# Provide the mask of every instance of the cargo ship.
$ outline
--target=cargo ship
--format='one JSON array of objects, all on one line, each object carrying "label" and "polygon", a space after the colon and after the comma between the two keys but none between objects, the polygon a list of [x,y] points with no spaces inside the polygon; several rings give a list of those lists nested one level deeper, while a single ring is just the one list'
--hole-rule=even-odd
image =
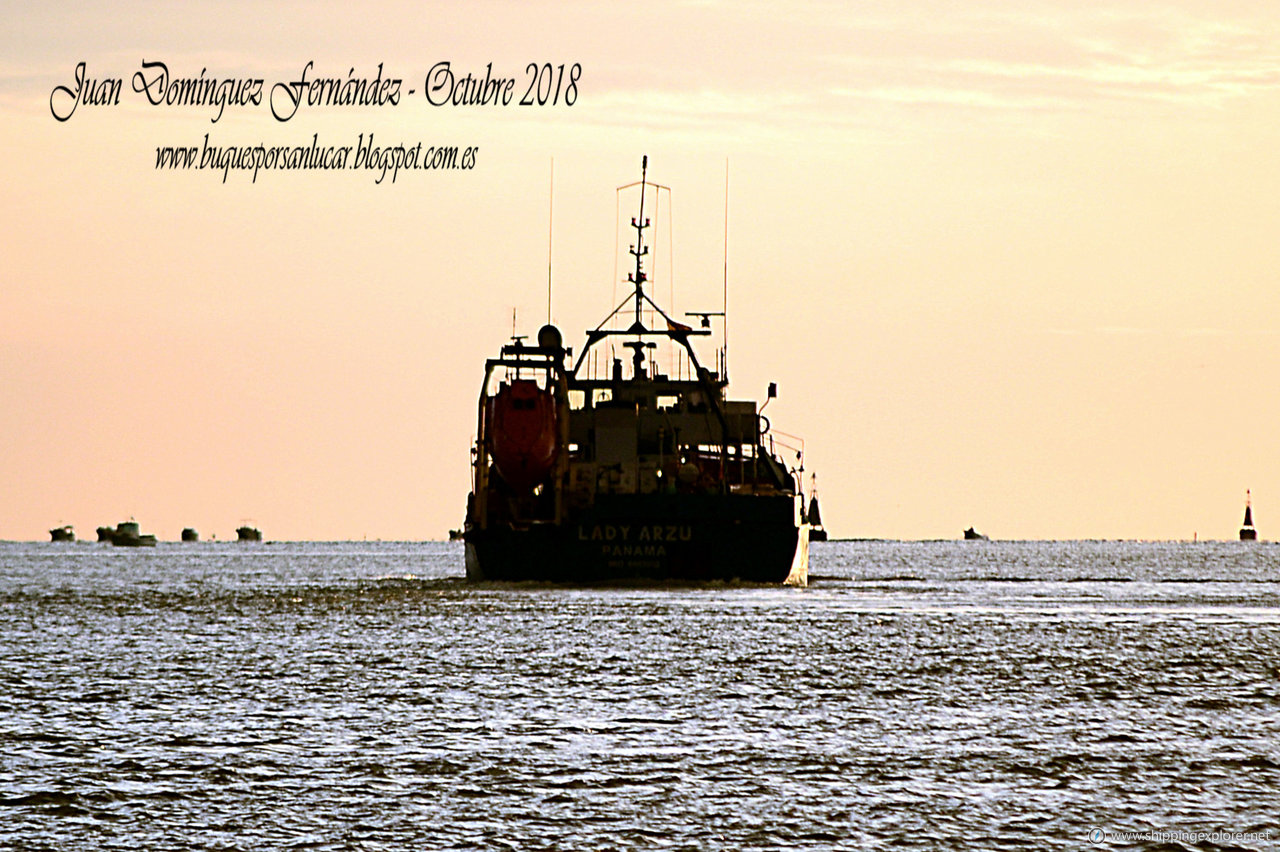
[{"label": "cargo ship", "polygon": [[[648,188],[647,157],[642,161],[639,216],[630,221],[637,237],[629,250],[635,266],[626,278],[633,291],[588,336],[576,360],[555,326],[543,325],[533,346],[518,337],[487,362],[478,402],[476,439],[472,449],[472,481],[463,533],[467,579],[475,581],[537,581],[585,584],[637,580],[690,582],[727,581],[807,585],[808,532],[798,480],[803,468],[803,449],[788,445],[753,400],[729,400],[725,349],[718,350],[714,370],[702,363],[692,342],[711,335],[710,312],[688,314],[702,319],[699,329],[673,319],[646,291],[645,196]],[[795,452],[795,468],[783,460]]]}]

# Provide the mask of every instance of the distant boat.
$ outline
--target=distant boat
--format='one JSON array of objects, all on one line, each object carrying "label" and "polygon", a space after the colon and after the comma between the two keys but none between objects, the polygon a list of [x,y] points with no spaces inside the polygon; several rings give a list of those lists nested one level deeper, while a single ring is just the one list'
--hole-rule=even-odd
[{"label": "distant boat", "polygon": [[236,532],[238,541],[247,542],[262,542],[262,534],[257,528],[246,525],[237,528]]},{"label": "distant boat", "polygon": [[449,529],[449,541],[459,541],[464,539],[464,532],[460,529]]},{"label": "distant boat", "polygon": [[197,530],[193,528],[183,528],[181,535],[181,540],[184,542],[199,542],[199,535]]},{"label": "distant boat", "polygon": [[114,529],[109,526],[100,526],[96,528],[97,541],[101,543],[111,543],[114,533]]},{"label": "distant boat", "polygon": [[152,534],[141,534],[138,522],[130,520],[118,524],[111,537],[111,543],[116,546],[129,547],[155,547],[157,542],[156,536]]},{"label": "distant boat", "polygon": [[989,536],[976,531],[976,529],[972,526],[964,531],[963,536],[964,540],[990,541]]},{"label": "distant boat", "polygon": [[828,534],[823,526],[816,486],[816,474],[812,474],[811,479],[811,495],[807,512],[804,518],[810,526],[809,535],[809,541],[828,541]]},{"label": "distant boat", "polygon": [[1246,504],[1243,525],[1239,532],[1239,539],[1242,541],[1255,541],[1257,538],[1257,533],[1254,528],[1251,510],[1251,493],[1248,489],[1246,492]]},{"label": "distant boat", "polygon": [[73,542],[76,540],[74,531],[72,525],[64,525],[64,526],[52,529],[50,532],[52,542]]}]

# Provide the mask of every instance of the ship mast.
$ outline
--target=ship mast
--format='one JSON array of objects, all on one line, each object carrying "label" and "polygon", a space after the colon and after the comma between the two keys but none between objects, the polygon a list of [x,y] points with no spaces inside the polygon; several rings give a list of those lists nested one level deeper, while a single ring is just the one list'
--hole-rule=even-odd
[{"label": "ship mast", "polygon": [[[635,261],[634,271],[628,273],[626,281],[634,287],[633,293],[626,295],[595,329],[588,332],[588,341],[571,370],[576,377],[593,345],[606,338],[615,336],[634,337],[621,345],[633,351],[633,378],[645,378],[644,364],[647,353],[658,346],[653,342],[646,342],[646,338],[662,337],[675,341],[685,351],[698,382],[702,382],[718,420],[724,419],[717,403],[724,380],[703,369],[690,343],[690,337],[710,335],[708,317],[721,315],[720,312],[700,312],[687,315],[703,317],[702,328],[696,330],[674,320],[643,290],[648,277],[643,268],[643,258],[650,253],[650,247],[644,243],[645,231],[652,223],[644,214],[645,197],[648,188],[647,155],[642,158],[642,180],[618,188],[619,192],[638,186],[641,192],[639,216],[631,218],[631,225],[636,231],[636,241],[628,249]],[[606,325],[623,316],[630,300],[634,302],[634,317],[630,327],[605,330]],[[646,304],[655,322],[666,323],[665,329],[650,329],[645,326],[643,316]],[[667,187],[654,183],[655,191],[671,190]]]},{"label": "ship mast", "polygon": [[643,329],[641,318],[643,296],[643,282],[647,279],[642,269],[642,257],[648,253],[648,248],[643,245],[644,230],[650,225],[650,221],[644,218],[644,204],[647,185],[647,154],[642,157],[642,173],[639,217],[631,218],[631,226],[637,230],[637,243],[630,247],[630,252],[635,259],[635,272],[628,275],[628,281],[635,285],[635,326]]}]

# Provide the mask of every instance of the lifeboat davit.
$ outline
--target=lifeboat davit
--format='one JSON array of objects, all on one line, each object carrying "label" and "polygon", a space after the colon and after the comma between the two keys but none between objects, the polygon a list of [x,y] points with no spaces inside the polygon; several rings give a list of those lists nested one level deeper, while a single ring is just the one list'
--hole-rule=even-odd
[{"label": "lifeboat davit", "polygon": [[552,394],[539,388],[534,381],[518,379],[501,385],[495,397],[490,400],[490,431],[492,456],[498,471],[508,484],[518,490],[530,490],[551,473],[558,453],[557,417],[555,400]]}]

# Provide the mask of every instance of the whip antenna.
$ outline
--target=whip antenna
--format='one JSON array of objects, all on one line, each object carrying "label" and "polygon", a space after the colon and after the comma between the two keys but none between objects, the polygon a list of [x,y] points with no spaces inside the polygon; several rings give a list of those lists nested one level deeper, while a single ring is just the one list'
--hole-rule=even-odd
[{"label": "whip antenna", "polygon": [[728,341],[727,324],[727,261],[728,239],[729,189],[729,160],[726,156],[725,181],[724,219],[723,291],[722,308],[722,327],[723,331],[722,352],[722,362],[721,371],[723,380],[727,382],[728,378],[727,371],[727,345]]},{"label": "whip antenna", "polygon": [[550,166],[549,194],[548,235],[548,285],[547,308],[547,325],[552,324],[552,252],[553,218],[554,169],[554,158],[552,156]]}]

